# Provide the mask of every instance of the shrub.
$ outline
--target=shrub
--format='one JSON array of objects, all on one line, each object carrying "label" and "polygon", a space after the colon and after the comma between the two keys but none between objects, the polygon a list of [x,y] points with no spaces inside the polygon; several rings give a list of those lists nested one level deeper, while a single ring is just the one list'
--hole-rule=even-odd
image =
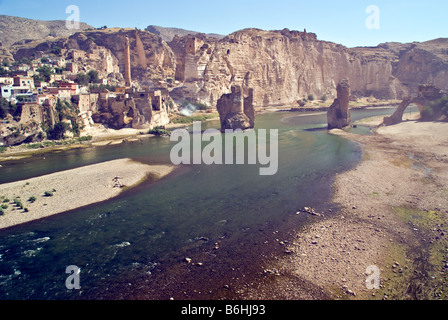
[{"label": "shrub", "polygon": [[0,207],[0,216],[3,216],[4,214],[3,208],[2,210]]},{"label": "shrub", "polygon": [[184,117],[180,117],[172,119],[172,122],[176,124],[185,124],[192,123],[196,121],[204,121],[214,117],[214,115],[198,115],[200,116]]},{"label": "shrub", "polygon": [[62,49],[60,47],[56,46],[54,46],[53,48],[52,46],[51,53],[52,53],[58,56],[61,55]]},{"label": "shrub", "polygon": [[54,128],[47,131],[47,137],[52,140],[60,140],[64,139],[64,136],[65,132],[68,128],[68,124],[63,122],[59,122],[55,124]]},{"label": "shrub", "polygon": [[324,94],[321,98],[321,101],[326,102],[328,98],[327,95]]},{"label": "shrub", "polygon": [[16,198],[13,200],[13,201],[15,205],[21,209],[23,209],[24,206],[23,205],[20,199]]},{"label": "shrub", "polygon": [[45,191],[44,196],[47,197],[52,197],[53,196],[53,192],[51,191]]},{"label": "shrub", "polygon": [[310,101],[314,101],[315,100],[315,96],[313,94],[309,94],[307,99]]},{"label": "shrub", "polygon": [[28,149],[38,149],[44,146],[40,143],[35,143],[33,144],[29,144],[25,146]]},{"label": "shrub", "polygon": [[8,207],[8,205],[4,204],[3,203],[0,207],[2,209],[6,210]]},{"label": "shrub", "polygon": [[78,73],[75,81],[80,85],[83,86],[87,86],[89,84],[90,80],[90,76],[84,73],[80,72],[81,73]]},{"label": "shrub", "polygon": [[78,140],[78,142],[83,142],[90,141],[92,140],[92,136],[89,135],[87,136],[80,137],[76,140]]},{"label": "shrub", "polygon": [[92,83],[98,83],[99,81],[98,71],[94,70],[90,70],[87,74],[89,77],[89,82]]},{"label": "shrub", "polygon": [[448,96],[446,96],[436,101],[432,102],[426,107],[424,109],[421,114],[422,118],[422,120],[427,121],[437,120],[441,118],[443,116],[448,118]]},{"label": "shrub", "polygon": [[157,127],[148,131],[148,134],[153,134],[158,136],[167,135],[171,135],[171,132],[167,130],[162,127]]},{"label": "shrub", "polygon": [[39,74],[39,76],[43,78],[46,82],[50,82],[51,80],[51,75],[54,74],[53,69],[52,67],[45,65],[36,70]]},{"label": "shrub", "polygon": [[34,203],[36,201],[36,197],[32,196],[28,199],[29,202]]}]

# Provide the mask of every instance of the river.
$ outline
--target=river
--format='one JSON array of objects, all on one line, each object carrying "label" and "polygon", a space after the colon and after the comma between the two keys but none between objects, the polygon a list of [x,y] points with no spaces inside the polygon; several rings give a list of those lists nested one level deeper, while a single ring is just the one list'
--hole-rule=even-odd
[{"label": "river", "polygon": [[[308,217],[295,215],[298,209],[308,205],[323,211],[334,205],[330,202],[334,174],[351,168],[360,161],[361,153],[357,145],[340,137],[329,135],[325,129],[326,113],[280,113],[260,114],[256,120],[256,129],[279,129],[279,162],[277,175],[260,177],[257,165],[190,165],[181,167],[173,174],[157,182],[146,182],[114,199],[37,221],[0,231],[0,299],[195,299],[234,299],[236,294],[232,289],[255,279],[272,250],[266,240],[310,222]],[[147,163],[170,163],[169,154],[174,143],[164,136],[110,146],[70,150],[7,163],[0,170],[0,184],[109,160],[128,157]],[[72,265],[80,267],[80,290],[67,290],[66,285],[66,267]],[[352,111],[353,120],[377,115],[390,114],[395,110],[382,108]],[[219,121],[209,121],[201,129],[219,128]],[[368,134],[368,128],[356,128],[359,133]]]}]

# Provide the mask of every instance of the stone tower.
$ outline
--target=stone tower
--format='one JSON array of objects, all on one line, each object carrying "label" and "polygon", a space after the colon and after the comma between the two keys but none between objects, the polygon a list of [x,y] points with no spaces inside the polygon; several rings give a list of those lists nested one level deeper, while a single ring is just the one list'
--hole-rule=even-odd
[{"label": "stone tower", "polygon": [[221,131],[225,131],[227,129],[234,129],[232,130],[240,129],[244,130],[253,128],[255,120],[255,111],[253,105],[253,96],[254,92],[252,88],[248,88],[248,96],[244,97],[244,90],[242,86],[235,85],[231,87],[231,93],[222,95],[217,104],[217,109],[219,113],[221,122]]},{"label": "stone tower", "polygon": [[125,40],[125,50],[124,54],[125,66],[124,75],[125,81],[125,85],[126,87],[130,87],[131,85],[131,72],[130,53],[130,48],[129,39],[126,35]]}]

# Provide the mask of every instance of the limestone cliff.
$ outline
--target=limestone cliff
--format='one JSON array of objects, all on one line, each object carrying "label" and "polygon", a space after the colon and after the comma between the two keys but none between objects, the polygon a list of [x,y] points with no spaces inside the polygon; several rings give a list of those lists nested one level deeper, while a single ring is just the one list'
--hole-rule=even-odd
[{"label": "limestone cliff", "polygon": [[[324,95],[330,98],[336,97],[336,86],[343,78],[348,78],[352,85],[351,89],[353,97],[372,96],[379,98],[399,99],[413,92],[416,82],[423,83],[437,82],[440,87],[444,88],[448,86],[447,75],[448,62],[442,58],[447,51],[448,42],[440,40],[435,43],[424,43],[420,45],[402,44],[385,44],[372,48],[348,48],[334,43],[318,40],[316,35],[311,33],[286,30],[278,31],[265,31],[257,29],[246,29],[234,33],[220,40],[201,35],[189,36],[181,38],[176,37],[169,43],[177,59],[176,79],[184,82],[183,87],[176,89],[173,93],[176,98],[185,97],[198,100],[213,107],[222,95],[230,92],[231,85],[241,85],[254,88],[254,105],[258,107],[272,105],[296,104],[296,101],[311,94],[318,98]],[[439,55],[433,54],[433,50],[437,51]]]},{"label": "limestone cliff", "polygon": [[[50,51],[52,47],[57,46],[65,50],[68,58],[70,50],[81,50],[92,55],[94,58],[97,51],[101,50],[105,51],[104,56],[100,56],[96,61],[83,61],[83,65],[87,65],[91,68],[97,68],[102,76],[111,75],[125,83],[123,76],[125,67],[124,50],[125,37],[128,37],[130,44],[131,72],[132,79],[134,79],[140,86],[157,85],[159,80],[163,80],[170,77],[174,78],[176,66],[176,59],[171,49],[159,36],[146,31],[127,28],[127,29],[113,28],[102,30],[90,30],[77,33],[67,38],[62,38],[54,40],[36,41],[21,45],[16,46],[12,49],[14,57],[17,61],[25,57],[34,58],[40,53]],[[89,71],[80,69],[79,71]]]},{"label": "limestone cliff", "polygon": [[420,43],[401,44],[397,43],[387,43],[374,47],[347,48],[339,44],[318,40],[314,33],[285,30],[275,31],[266,31],[258,29],[247,29],[238,31],[220,39],[202,34],[189,35],[184,37],[175,36],[168,44],[158,35],[143,30],[112,28],[114,29],[84,31],[65,38],[13,47],[14,59],[34,56],[40,51],[49,51],[55,45],[68,50],[75,49],[91,52],[99,47],[109,51],[109,58],[87,66],[100,68],[110,78],[123,82],[124,64],[124,39],[128,36],[130,43],[132,79],[141,86],[157,87],[160,80],[174,78],[180,82],[169,94],[178,102],[189,100],[201,102],[214,107],[221,96],[230,92],[233,85],[254,88],[253,107],[281,105],[297,105],[297,101],[311,94],[318,99],[324,95],[328,98],[336,98],[336,86],[341,80],[347,78],[351,84],[352,97],[372,97],[388,99],[402,99],[407,96],[417,94],[416,89],[421,84],[433,84],[442,89],[448,89],[448,39],[441,39]]}]

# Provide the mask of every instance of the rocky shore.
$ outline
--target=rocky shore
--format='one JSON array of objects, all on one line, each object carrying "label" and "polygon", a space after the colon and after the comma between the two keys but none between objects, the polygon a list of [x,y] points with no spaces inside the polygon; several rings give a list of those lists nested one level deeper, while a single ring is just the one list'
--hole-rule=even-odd
[{"label": "rocky shore", "polygon": [[[313,215],[314,222],[295,232],[287,243],[283,243],[286,255],[266,268],[277,271],[269,279],[268,284],[248,293],[248,298],[271,298],[279,295],[284,299],[301,299],[304,295],[304,286],[313,288],[318,293],[305,299],[380,299],[384,300],[423,299],[446,299],[448,295],[447,285],[448,273],[448,123],[408,121],[397,125],[377,128],[373,135],[358,135],[339,130],[330,132],[355,141],[361,145],[363,152],[362,162],[355,169],[336,175],[333,201],[341,208],[336,212],[317,212],[311,208],[298,208],[298,214]],[[371,265],[379,269],[379,289],[368,289],[366,281],[372,280]]]},{"label": "rocky shore", "polygon": [[127,188],[133,187],[149,178],[156,180],[166,176],[174,170],[174,166],[160,165],[150,165],[137,162],[127,159],[121,159],[101,163],[24,180],[0,185],[0,203],[3,207],[0,217],[0,229],[5,228],[39,219],[110,199],[118,195]]}]

